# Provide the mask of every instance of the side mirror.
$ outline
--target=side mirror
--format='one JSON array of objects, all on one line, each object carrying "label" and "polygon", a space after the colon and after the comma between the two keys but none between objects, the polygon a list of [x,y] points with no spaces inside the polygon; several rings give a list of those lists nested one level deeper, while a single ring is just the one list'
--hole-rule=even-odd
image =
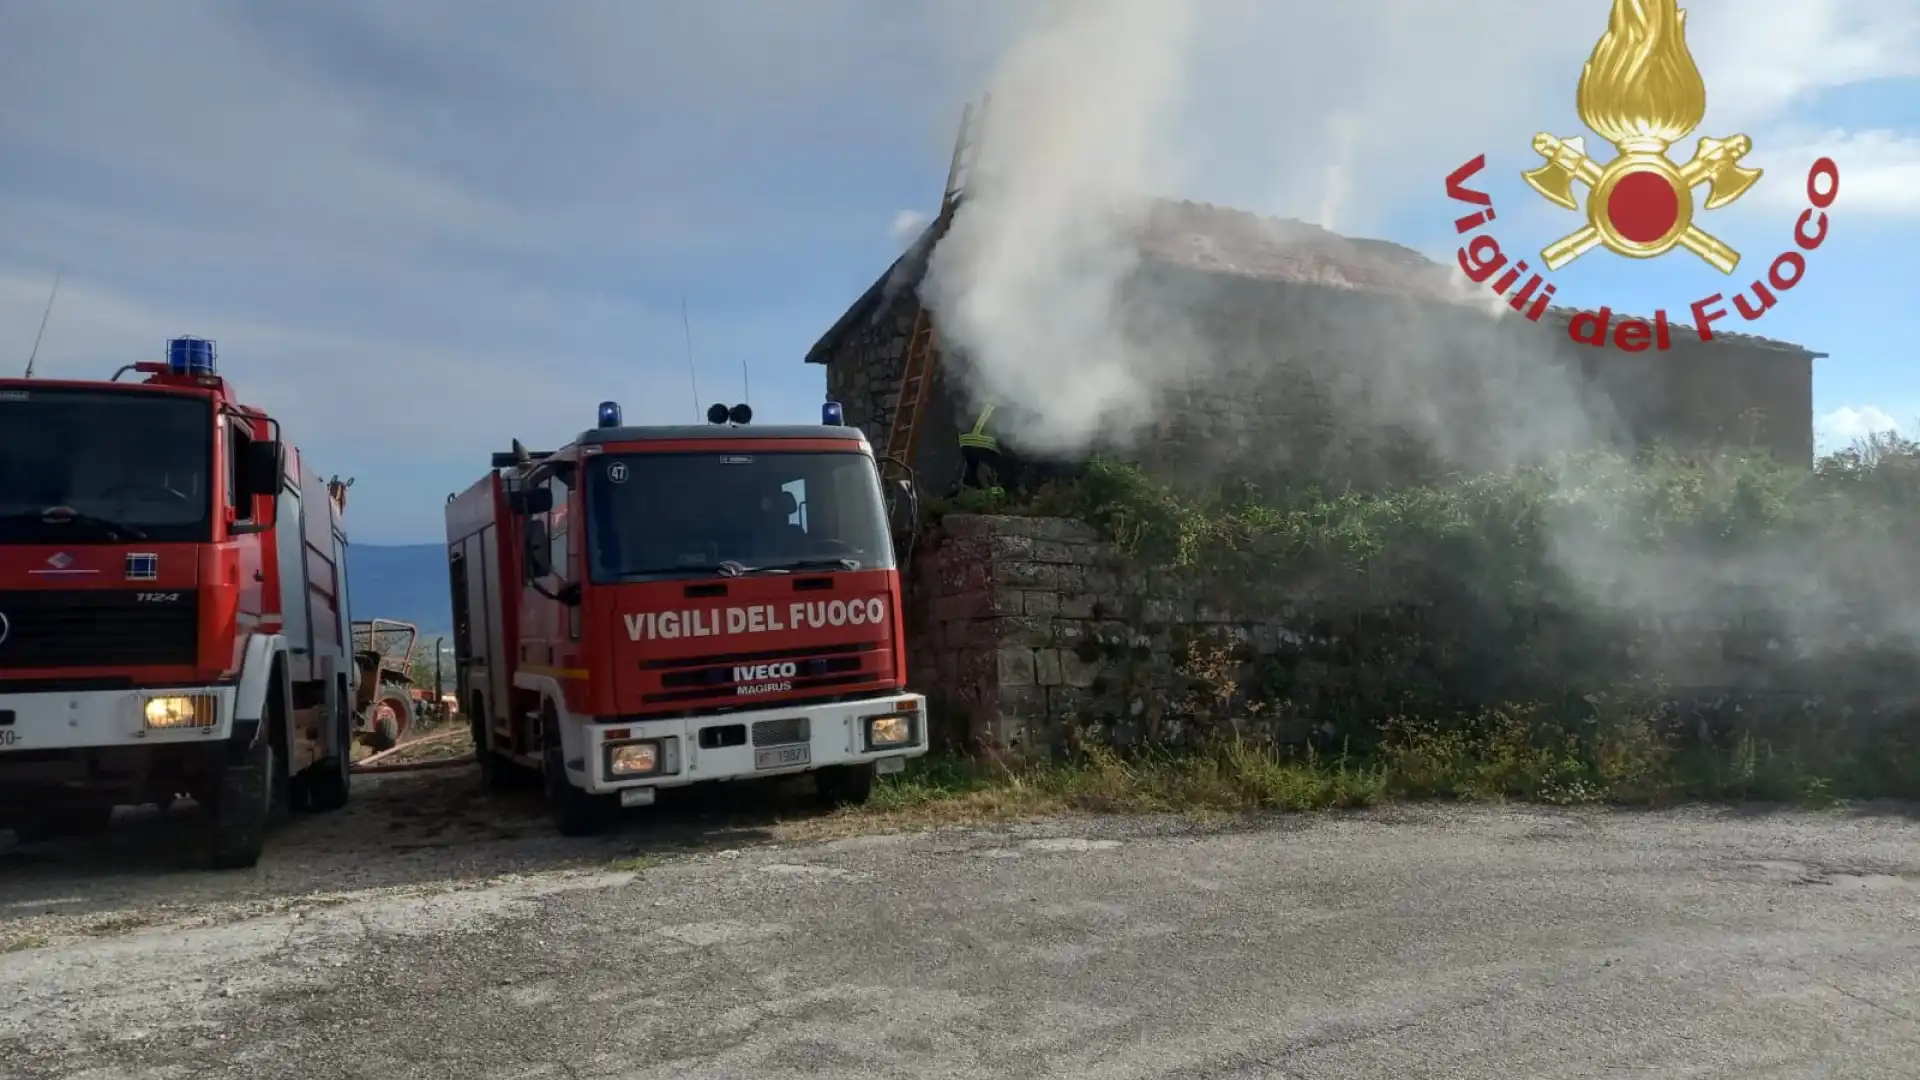
[{"label": "side mirror", "polygon": [[917,486],[910,480],[890,481],[887,488],[889,519],[889,525],[894,544],[896,559],[903,565],[916,544],[921,526],[921,512]]},{"label": "side mirror", "polygon": [[896,504],[901,507],[907,521],[916,528],[920,519],[920,508],[917,486],[910,480],[897,480],[893,482]]},{"label": "side mirror", "polygon": [[278,441],[262,441],[247,442],[236,466],[237,495],[244,497],[265,497],[277,499],[284,478],[285,464],[284,445]]},{"label": "side mirror", "polygon": [[552,574],[552,539],[543,520],[536,518],[527,523],[524,536],[525,555],[524,568],[526,578],[532,582]]},{"label": "side mirror", "polygon": [[552,490],[543,486],[524,490],[515,494],[512,498],[512,508],[518,513],[524,515],[537,515],[549,512],[553,506]]}]

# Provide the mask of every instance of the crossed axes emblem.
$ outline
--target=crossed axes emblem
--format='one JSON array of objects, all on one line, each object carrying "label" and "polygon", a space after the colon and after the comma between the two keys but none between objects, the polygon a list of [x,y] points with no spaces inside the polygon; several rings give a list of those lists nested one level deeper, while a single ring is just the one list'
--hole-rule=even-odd
[{"label": "crossed axes emblem", "polygon": [[1742,168],[1739,163],[1753,145],[1746,134],[1723,139],[1702,138],[1691,161],[1676,167],[1661,149],[1625,149],[1604,168],[1586,155],[1583,137],[1561,139],[1543,132],[1534,137],[1532,146],[1547,162],[1522,176],[1542,196],[1566,209],[1581,210],[1571,188],[1575,179],[1591,188],[1587,201],[1588,224],[1542,250],[1547,269],[1556,270],[1598,246],[1632,258],[1651,258],[1682,246],[1726,274],[1733,271],[1741,258],[1737,252],[1693,223],[1692,189],[1704,182],[1710,186],[1704,209],[1717,209],[1738,200],[1760,178],[1763,170]]}]

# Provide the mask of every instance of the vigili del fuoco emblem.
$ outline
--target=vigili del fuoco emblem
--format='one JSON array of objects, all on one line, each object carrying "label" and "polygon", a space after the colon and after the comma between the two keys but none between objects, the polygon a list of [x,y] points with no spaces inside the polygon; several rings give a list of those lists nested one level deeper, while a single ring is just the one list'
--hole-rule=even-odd
[{"label": "vigili del fuoco emblem", "polygon": [[1536,192],[1571,211],[1583,209],[1572,191],[1575,179],[1589,187],[1585,208],[1587,224],[1541,250],[1546,267],[1555,271],[1599,245],[1629,258],[1650,259],[1681,246],[1728,275],[1739,264],[1740,254],[1695,224],[1694,188],[1708,185],[1703,209],[1714,210],[1737,201],[1759,180],[1763,171],[1739,166],[1753,144],[1747,134],[1701,138],[1690,161],[1678,166],[1667,156],[1668,148],[1691,133],[1705,119],[1706,87],[1685,42],[1685,13],[1675,0],[1613,0],[1609,25],[1583,68],[1577,91],[1577,111],[1585,125],[1614,145],[1617,154],[1603,166],[1586,155],[1583,137],[1563,139],[1547,133],[1536,134],[1532,146],[1547,162],[1522,176]]}]

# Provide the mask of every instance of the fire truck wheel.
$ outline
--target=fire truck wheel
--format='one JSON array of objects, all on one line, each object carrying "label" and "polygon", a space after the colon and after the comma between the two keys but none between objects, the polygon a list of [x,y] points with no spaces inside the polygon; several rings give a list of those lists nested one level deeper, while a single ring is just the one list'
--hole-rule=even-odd
[{"label": "fire truck wheel", "polygon": [[221,763],[212,784],[210,813],[211,831],[211,864],[214,869],[241,869],[253,867],[261,855],[275,797],[275,774],[281,770],[272,738],[262,737],[246,753],[244,760],[238,763]]},{"label": "fire truck wheel", "polygon": [[589,793],[574,785],[565,772],[563,751],[556,720],[549,716],[542,725],[542,775],[545,799],[557,830],[563,836],[575,837],[593,835],[602,831],[613,822],[615,805],[611,797]]},{"label": "fire truck wheel", "polygon": [[344,701],[337,711],[333,745],[335,755],[312,764],[306,779],[306,805],[317,813],[337,810],[346,806],[350,799],[352,768],[351,752],[352,744],[351,716]]},{"label": "fire truck wheel", "polygon": [[816,787],[821,798],[832,806],[856,806],[865,804],[870,798],[875,778],[875,771],[872,763],[863,765],[837,766],[820,769],[816,775]]}]

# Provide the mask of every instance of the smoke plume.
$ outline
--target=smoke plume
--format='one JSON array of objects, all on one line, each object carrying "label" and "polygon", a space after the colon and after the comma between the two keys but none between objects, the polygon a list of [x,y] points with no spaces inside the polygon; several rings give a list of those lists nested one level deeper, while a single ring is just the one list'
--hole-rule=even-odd
[{"label": "smoke plume", "polygon": [[1131,328],[1121,307],[1124,287],[1140,261],[1133,235],[1142,223],[1149,195],[1172,188],[1181,178],[1166,150],[1168,125],[1181,100],[1192,11],[1186,0],[1102,0],[1061,6],[1010,49],[993,80],[994,104],[967,199],[931,263],[923,295],[966,363],[974,393],[1001,403],[1018,403],[1035,415],[1018,434],[1038,451],[1075,450],[1094,444],[1104,429],[1135,427],[1148,413],[1160,377],[1191,350],[1179,325]]},{"label": "smoke plume", "polygon": [[[1389,231],[1380,211],[1418,190],[1431,194],[1463,157],[1488,145],[1524,145],[1544,116],[1573,114],[1573,77],[1607,24],[1605,4],[1568,0],[1506,6],[1362,0],[1346,5],[1275,6],[1244,0],[1065,0],[1045,6],[1004,53],[989,83],[994,102],[974,180],[945,240],[934,250],[920,296],[935,313],[968,396],[1026,410],[1003,433],[1026,451],[1068,454],[1132,443],[1172,401],[1191,414],[1211,375],[1280,362],[1263,351],[1301,326],[1317,334],[1318,379],[1341,438],[1405,439],[1447,471],[1463,473],[1539,459],[1622,432],[1610,398],[1648,380],[1623,363],[1616,384],[1596,386],[1551,358],[1550,333],[1508,333],[1515,318],[1482,288],[1447,295],[1442,281],[1423,298],[1356,320],[1335,260],[1320,258],[1333,239],[1309,225],[1285,233],[1305,265],[1324,267],[1326,300],[1262,314],[1236,330],[1205,321],[1228,303],[1233,277],[1156,276],[1140,245],[1169,196],[1317,223],[1355,237]],[[1656,612],[1710,608],[1712,594],[1758,591],[1803,638],[1830,642],[1847,617],[1841,587],[1806,569],[1822,555],[1789,538],[1740,556],[1696,544],[1659,559],[1623,547],[1591,519],[1547,524],[1552,552],[1588,605]],[[1217,456],[1201,468],[1237,467],[1262,450],[1218,429],[1183,449]],[[1903,555],[1863,541],[1850,563],[1883,568],[1911,596],[1916,583]],[[1564,86],[1554,108],[1514,86]],[[1702,0],[1688,30],[1730,9]],[[1208,249],[1204,237],[1193,254],[1230,265],[1233,253]],[[1378,244],[1367,249],[1389,263],[1411,254]],[[1561,477],[1568,499],[1586,479]],[[1920,627],[1882,625],[1913,638]]]},{"label": "smoke plume", "polygon": [[[1060,0],[1040,7],[1005,50],[989,81],[992,103],[976,168],[950,232],[933,254],[920,296],[935,311],[969,395],[1028,410],[1009,433],[1037,452],[1073,452],[1132,441],[1167,395],[1222,362],[1221,344],[1194,322],[1210,301],[1189,281],[1173,291],[1143,283],[1140,241],[1158,198],[1193,198],[1365,235],[1389,201],[1434,185],[1499,117],[1497,87],[1534,58],[1514,43],[1561,11],[1516,10],[1490,26],[1466,9],[1438,13],[1412,0],[1383,0],[1282,12],[1253,0]],[[1431,401],[1412,393],[1365,406],[1395,423],[1432,414]],[[1409,323],[1397,336],[1431,349],[1429,328]],[[1503,402],[1538,416],[1541,402]],[[1471,66],[1460,63],[1455,43],[1476,57]]]}]

